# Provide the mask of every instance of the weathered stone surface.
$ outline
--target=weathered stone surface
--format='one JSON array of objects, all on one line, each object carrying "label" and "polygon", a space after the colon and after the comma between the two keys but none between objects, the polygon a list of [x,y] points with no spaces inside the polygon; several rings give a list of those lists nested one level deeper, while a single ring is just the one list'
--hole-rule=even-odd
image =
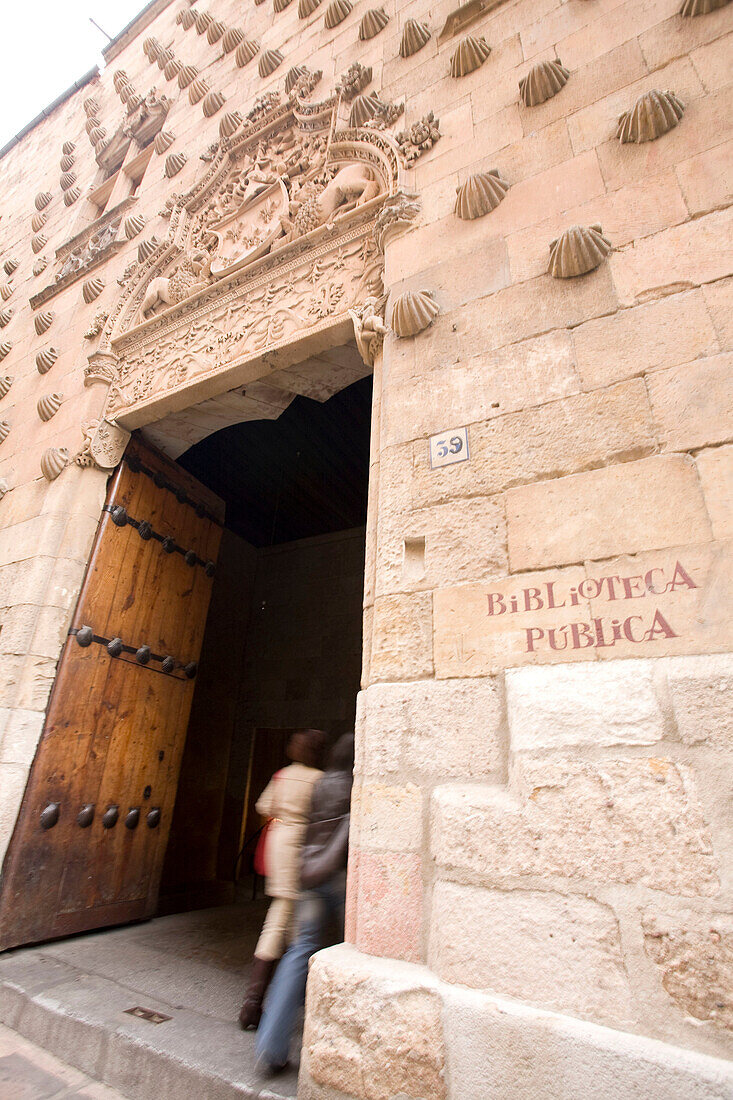
[{"label": "weathered stone surface", "polygon": [[360,693],[357,712],[357,770],[366,775],[382,777],[400,773],[425,779],[452,777],[471,779],[485,778],[501,769],[505,760],[505,733],[501,683],[491,678],[476,679],[426,680],[408,684],[375,684]]},{"label": "weathered stone surface", "polygon": [[442,979],[519,998],[531,1003],[606,1022],[630,1025],[634,1011],[622,955],[618,925],[612,909],[585,898],[534,891],[505,893],[439,881],[434,888],[429,958],[431,966]]},{"label": "weathered stone surface", "polygon": [[354,942],[359,949],[369,954],[412,961],[420,961],[422,954],[423,885],[421,856],[415,852],[373,852],[354,849],[350,857],[349,871],[351,877],[348,887],[350,896],[355,895]]},{"label": "weathered stone surface", "polygon": [[572,745],[605,746],[617,744],[652,744],[664,738],[664,721],[654,684],[654,662],[639,660],[620,660],[601,664],[525,668],[508,671],[506,678],[507,700],[511,752],[528,752],[565,748]]},{"label": "weathered stone surface", "polygon": [[677,1006],[687,1015],[733,1032],[733,919],[730,914],[716,913],[707,920],[697,914],[667,913],[649,909],[642,916],[645,949],[659,969],[662,985]]},{"label": "weathered stone surface", "polygon": [[504,888],[528,877],[539,875],[568,880],[579,879],[591,883],[634,883],[686,896],[709,896],[718,889],[717,864],[690,768],[662,758],[609,758],[597,763],[570,758],[540,761],[524,758],[514,765],[515,795],[502,788],[453,785],[434,789],[431,818],[431,852],[438,867],[470,875],[474,880]]},{"label": "weathered stone surface", "polygon": [[45,715],[41,712],[17,708],[5,711],[4,730],[2,712],[0,710],[0,763],[14,764],[28,766],[32,762],[43,727]]},{"label": "weathered stone surface", "polygon": [[727,752],[733,752],[733,657],[730,653],[713,655],[677,657],[664,662],[664,670],[667,680],[675,723],[680,737],[687,744],[707,743]]},{"label": "weathered stone surface", "polygon": [[655,457],[511,489],[507,495],[507,517],[510,561],[513,569],[539,568],[658,547],[705,541],[710,538],[710,527],[692,460],[682,456]]},{"label": "weathered stone surface", "polygon": [[311,967],[308,985],[306,1029],[303,1046],[303,1068],[314,1081],[368,1100],[443,1100],[447,1095],[441,997],[418,973],[414,976],[365,958],[344,945],[319,954]]},{"label": "weathered stone surface", "polygon": [[721,347],[727,350],[733,348],[733,278],[727,278],[708,285],[702,288],[705,299],[711,314],[713,324],[718,333]]},{"label": "weathered stone surface", "polygon": [[667,450],[687,450],[729,441],[733,436],[733,354],[727,353],[688,363],[650,375],[647,380],[653,416],[657,424],[662,447]]},{"label": "weathered stone surface", "polygon": [[690,214],[700,215],[729,203],[733,195],[733,141],[728,141],[679,164],[676,171]]},{"label": "weathered stone surface", "polygon": [[371,681],[420,679],[433,673],[432,643],[432,592],[407,595],[396,595],[382,596],[375,601],[370,669]]},{"label": "weathered stone surface", "polygon": [[412,783],[402,786],[391,786],[383,783],[365,782],[355,786],[352,797],[351,838],[362,850],[403,851],[418,851],[422,844],[423,822],[423,797],[421,789]]},{"label": "weathered stone surface", "polygon": [[696,456],[696,463],[702,485],[706,505],[711,521],[714,537],[722,539],[733,537],[733,446],[724,446],[700,452]]}]

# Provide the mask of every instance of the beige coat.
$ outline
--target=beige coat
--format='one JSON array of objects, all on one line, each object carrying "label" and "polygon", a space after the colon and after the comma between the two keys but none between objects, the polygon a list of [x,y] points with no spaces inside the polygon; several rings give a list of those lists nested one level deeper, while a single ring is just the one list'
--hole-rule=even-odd
[{"label": "beige coat", "polygon": [[266,859],[269,872],[266,881],[266,892],[269,896],[294,899],[298,896],[300,853],[308,820],[314,783],[321,777],[322,771],[298,763],[294,763],[282,769],[274,775],[256,803],[256,809],[259,814],[274,819],[268,831],[266,853]]}]

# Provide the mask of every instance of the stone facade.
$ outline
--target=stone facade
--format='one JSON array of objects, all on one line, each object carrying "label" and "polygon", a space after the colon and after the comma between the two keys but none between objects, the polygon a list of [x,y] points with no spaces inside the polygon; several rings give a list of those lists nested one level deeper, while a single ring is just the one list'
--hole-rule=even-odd
[{"label": "stone facade", "polygon": [[[360,4],[209,2],[213,32],[199,4],[156,2],[107,50],[107,68],[36,124],[0,160],[0,394],[0,843],[11,835],[106,487],[130,431],[141,427],[173,456],[222,425],[280,413],[294,393],[333,391],[373,369],[374,401],[364,595],[364,642],[346,944],[317,957],[311,971],[301,1087],[304,1098],[584,1096],[624,1095],[719,1097],[730,1094],[733,810],[731,806],[731,421],[730,64],[731,4],[673,0],[498,0],[384,3],[386,23]],[[649,108],[654,140],[619,140],[618,119],[651,91],[671,92],[685,109]],[[336,379],[328,350],[355,338],[361,355]]]}]

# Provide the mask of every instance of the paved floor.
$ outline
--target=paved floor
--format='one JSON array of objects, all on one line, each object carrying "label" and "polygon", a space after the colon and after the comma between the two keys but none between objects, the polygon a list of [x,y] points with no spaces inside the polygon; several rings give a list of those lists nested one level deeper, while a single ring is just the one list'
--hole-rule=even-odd
[{"label": "paved floor", "polygon": [[93,1080],[81,1072],[58,1059],[5,1026],[0,1025],[0,1100],[62,1100],[67,1097],[79,1100],[127,1100],[119,1092]]},{"label": "paved floor", "polygon": [[[141,924],[83,935],[31,948],[17,949],[0,956],[0,1022],[93,1079],[105,1083],[132,1100],[164,1100],[199,1095],[211,1100],[245,1097],[260,1100],[292,1100],[296,1095],[297,1067],[271,1078],[262,1077],[254,1065],[254,1033],[243,1033],[236,1022],[253,950],[267,903],[259,902],[168,916]],[[6,1073],[21,1073],[24,1053],[10,1050]],[[159,1022],[129,1012],[130,1008],[150,1011]],[[291,1057],[297,1063],[300,1034],[294,1038]],[[40,1098],[57,1094],[36,1092]]]}]

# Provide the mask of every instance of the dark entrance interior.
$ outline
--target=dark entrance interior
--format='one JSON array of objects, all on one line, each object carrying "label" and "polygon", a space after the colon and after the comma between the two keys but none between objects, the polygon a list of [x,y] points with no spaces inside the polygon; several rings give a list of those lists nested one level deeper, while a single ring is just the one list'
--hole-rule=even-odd
[{"label": "dark entrance interior", "polygon": [[235,897],[237,880],[247,876],[252,846],[242,849],[258,825],[253,804],[274,770],[286,763],[284,748],[290,731],[303,726],[321,727],[334,737],[353,726],[361,670],[362,608],[372,382],[367,376],[321,403],[299,395],[276,420],[253,421],[223,429],[190,448],[177,461],[226,502],[226,523],[205,634],[161,888],[161,911],[168,912],[228,902]]}]

